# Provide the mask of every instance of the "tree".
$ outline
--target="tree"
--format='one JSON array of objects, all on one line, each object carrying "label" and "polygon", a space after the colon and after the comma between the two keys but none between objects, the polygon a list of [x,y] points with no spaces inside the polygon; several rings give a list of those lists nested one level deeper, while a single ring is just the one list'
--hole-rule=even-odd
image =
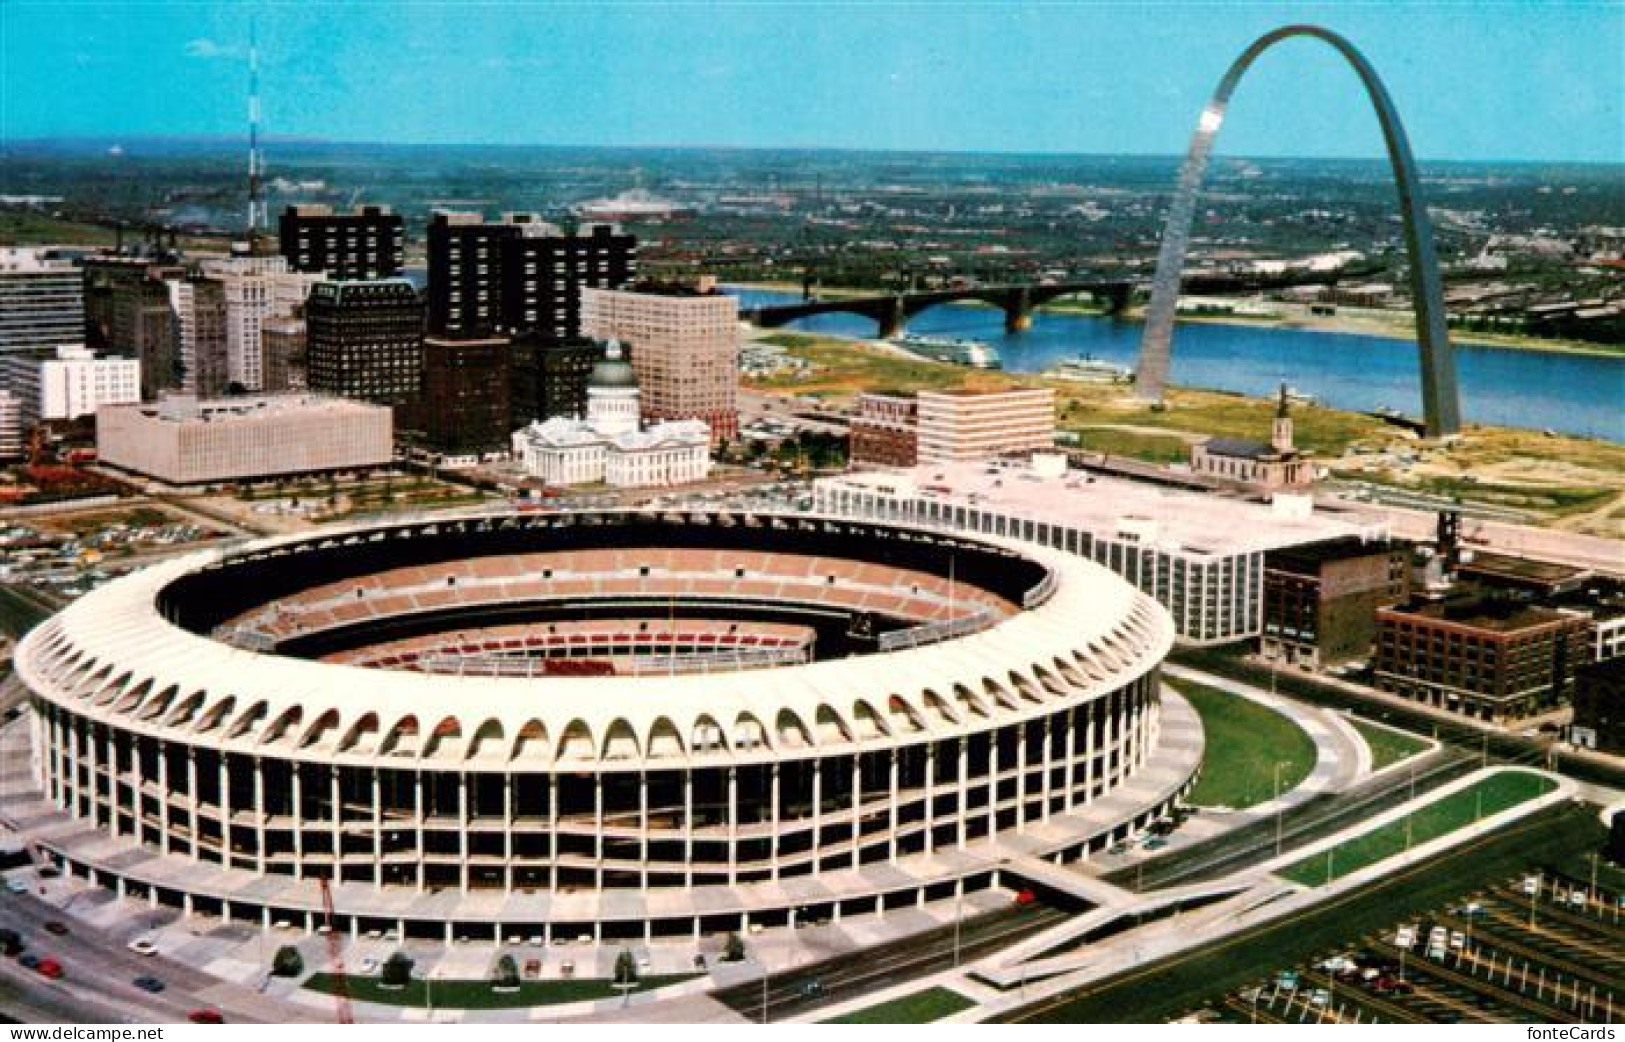
[{"label": "tree", "polygon": [[514,988],[520,985],[519,967],[512,955],[504,954],[496,962],[493,976],[497,987],[508,988]]},{"label": "tree", "polygon": [[624,985],[635,985],[638,981],[638,969],[636,960],[629,950],[624,949],[618,954],[614,968],[614,983]]},{"label": "tree", "polygon": [[726,937],[723,956],[723,962],[739,962],[744,960],[746,951],[744,942],[737,933],[731,932]]},{"label": "tree", "polygon": [[297,977],[303,972],[304,966],[302,957],[298,949],[290,945],[284,945],[276,951],[273,961],[272,973],[276,976],[285,977]]},{"label": "tree", "polygon": [[396,987],[403,987],[410,982],[411,974],[414,964],[413,960],[402,952],[397,951],[386,960],[382,967],[380,976],[382,985]]}]

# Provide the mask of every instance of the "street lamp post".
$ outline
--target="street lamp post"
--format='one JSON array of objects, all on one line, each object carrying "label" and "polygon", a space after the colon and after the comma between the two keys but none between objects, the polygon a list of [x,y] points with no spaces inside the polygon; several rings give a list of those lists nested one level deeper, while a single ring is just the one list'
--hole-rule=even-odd
[{"label": "street lamp post", "polygon": [[1280,803],[1281,768],[1291,765],[1286,761],[1278,761],[1274,768],[1274,796],[1276,825],[1275,846],[1275,855],[1279,857],[1282,851],[1283,835],[1283,809]]}]

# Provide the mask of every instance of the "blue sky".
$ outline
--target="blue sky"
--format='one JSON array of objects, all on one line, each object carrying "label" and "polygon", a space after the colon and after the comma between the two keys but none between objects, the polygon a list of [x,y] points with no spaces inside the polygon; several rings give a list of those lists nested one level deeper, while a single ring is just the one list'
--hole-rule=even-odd
[{"label": "blue sky", "polygon": [[[1625,4],[1539,2],[1276,4],[1121,3],[559,4],[523,3],[172,3],[0,0],[0,138],[240,135],[244,124],[249,13],[258,11],[266,134],[354,141],[473,143],[793,146],[1089,153],[1181,153],[1205,98],[1234,56],[1259,34],[1281,24],[1310,20],[1342,32],[1362,48],[1389,85],[1420,158],[1625,161]],[[1379,131],[1353,75],[1324,45],[1300,39],[1264,55],[1238,91],[1219,148],[1228,155],[1380,156]]]}]

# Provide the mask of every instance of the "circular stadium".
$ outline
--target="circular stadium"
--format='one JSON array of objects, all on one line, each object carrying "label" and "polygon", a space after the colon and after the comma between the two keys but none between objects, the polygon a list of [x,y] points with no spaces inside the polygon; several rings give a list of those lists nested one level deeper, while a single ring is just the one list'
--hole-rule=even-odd
[{"label": "circular stadium", "polygon": [[126,894],[247,923],[319,922],[327,879],[336,929],[420,936],[679,937],[891,910],[1008,884],[1012,861],[1084,858],[1165,810],[1188,783],[1197,757],[1163,757],[1159,665],[1172,644],[1172,623],[1156,602],[1093,562],[1025,544],[876,522],[718,510],[704,512],[537,513],[380,523],[261,541],[166,562],[104,586],[31,632],[16,656],[33,705],[30,790],[6,790],[4,810],[69,870]]}]

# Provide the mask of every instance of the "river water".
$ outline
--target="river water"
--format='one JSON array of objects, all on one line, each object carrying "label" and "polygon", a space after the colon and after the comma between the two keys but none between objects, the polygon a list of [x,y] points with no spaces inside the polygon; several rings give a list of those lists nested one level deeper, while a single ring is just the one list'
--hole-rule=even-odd
[{"label": "river water", "polygon": [[[1417,353],[1414,342],[1361,335],[1188,322],[1177,327],[1172,362],[1172,383],[1267,396],[1283,381],[1333,407],[1365,411],[1385,406],[1420,417],[1421,407]],[[1559,432],[1625,442],[1625,357],[1552,353],[1456,345],[1456,355],[1464,421]],[[928,309],[909,321],[910,332],[974,338],[996,345],[1008,371],[1038,372],[1063,359],[1084,354],[1129,367],[1136,364],[1142,326],[1139,321],[1038,312],[1029,331],[1005,334],[1002,310],[948,305]],[[875,323],[860,316],[838,313],[804,319],[786,328],[841,336],[874,337]],[[739,290],[743,307],[799,302],[799,294],[759,290]]]}]

